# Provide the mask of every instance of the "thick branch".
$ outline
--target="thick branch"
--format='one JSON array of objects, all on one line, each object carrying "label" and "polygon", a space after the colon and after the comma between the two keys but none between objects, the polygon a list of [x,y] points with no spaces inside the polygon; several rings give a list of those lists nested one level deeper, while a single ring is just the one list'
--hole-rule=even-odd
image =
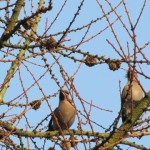
[{"label": "thick branch", "polygon": [[24,3],[24,0],[17,0],[17,1],[15,5],[15,9],[14,7],[13,13],[10,19],[7,27],[0,40],[0,48],[2,48],[4,42],[5,42],[10,38],[11,34],[14,29],[15,25],[17,21],[22,7]]},{"label": "thick branch", "polygon": [[146,96],[140,103],[137,108],[135,108],[132,114],[132,118],[130,114],[129,120],[127,120],[118,128],[120,129],[116,129],[116,130],[113,134],[111,138],[103,145],[100,144],[93,148],[93,150],[97,149],[99,148],[100,150],[112,148],[119,143],[125,138],[126,138],[127,134],[127,133],[131,128],[132,127],[134,126],[136,122],[139,118],[149,105],[150,103],[150,91]]},{"label": "thick branch", "polygon": [[[15,135],[27,137],[31,137],[36,138],[34,137],[41,138],[46,138],[48,139],[54,137],[52,136],[57,136],[61,135],[61,133],[57,131],[47,132],[30,131],[26,131],[22,129],[19,129],[10,124],[11,123],[4,122],[0,120],[0,126]],[[99,138],[104,138],[108,137],[109,133],[101,133],[95,132],[93,135],[93,132],[86,131],[82,131],[82,132],[79,130],[65,130],[63,131],[64,135],[72,135],[70,134],[78,135],[93,136],[94,134]]]},{"label": "thick branch", "polygon": [[[61,133],[57,131],[50,132],[46,132],[30,131],[25,131],[21,129],[19,129],[10,124],[6,122],[0,121],[0,125],[1,127],[6,129],[8,132],[12,132],[13,135],[15,135],[23,137],[41,138],[53,139],[53,136],[61,136]],[[82,132],[79,130],[66,130],[62,132],[65,134],[63,135],[72,135],[70,134],[77,135],[82,135],[87,136],[87,137],[96,135],[97,138],[105,139],[111,134],[107,133],[101,133],[95,132],[95,133],[87,131],[82,131]],[[138,148],[146,150],[148,149],[143,146],[136,144],[133,142],[125,141],[121,141],[120,144],[123,144]],[[150,132],[138,133],[140,132],[136,133],[134,133],[129,136],[134,137],[144,135],[150,135]],[[85,142],[83,141],[85,140],[81,141],[81,142]],[[80,142],[79,140],[78,142]],[[86,143],[86,140],[85,141]]]},{"label": "thick branch", "polygon": [[[3,98],[5,94],[7,89],[8,89],[9,85],[9,83],[14,74],[16,69],[19,64],[20,61],[24,55],[26,51],[26,49],[24,49],[20,50],[20,53],[19,53],[17,58],[16,61],[12,62],[10,69],[8,71],[2,86],[0,92],[0,102],[4,101],[3,100]],[[34,19],[36,20],[34,25],[32,29],[34,30],[31,32],[31,36],[34,35],[35,32],[37,28],[38,24],[40,20],[40,15],[39,15]],[[27,39],[25,43],[25,45],[26,45],[28,46],[32,41],[29,39]],[[43,6],[44,0],[41,0],[39,4],[39,9]]]}]

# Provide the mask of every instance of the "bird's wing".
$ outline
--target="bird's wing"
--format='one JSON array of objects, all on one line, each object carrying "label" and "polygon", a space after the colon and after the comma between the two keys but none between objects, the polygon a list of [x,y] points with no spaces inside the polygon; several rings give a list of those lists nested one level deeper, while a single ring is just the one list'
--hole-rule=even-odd
[{"label": "bird's wing", "polygon": [[121,95],[121,103],[122,117],[122,121],[124,122],[125,121],[127,116],[126,115],[126,109],[125,106],[126,108],[125,103],[127,100],[128,95],[127,92],[128,94],[127,89],[128,91],[127,84],[123,89]]},{"label": "bird's wing", "polygon": [[52,116],[48,125],[48,130],[46,131],[54,131],[52,121],[53,123],[53,116]]},{"label": "bird's wing", "polygon": [[122,91],[121,96],[121,106],[122,108],[125,102],[126,97],[127,99],[127,94],[126,90],[127,92],[126,86],[125,86]]}]

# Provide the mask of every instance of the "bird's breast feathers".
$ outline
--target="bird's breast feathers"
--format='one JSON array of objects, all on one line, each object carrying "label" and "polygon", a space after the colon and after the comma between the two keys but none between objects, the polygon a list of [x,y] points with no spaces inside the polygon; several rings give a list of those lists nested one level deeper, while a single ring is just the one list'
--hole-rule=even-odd
[{"label": "bird's breast feathers", "polygon": [[132,83],[132,85],[128,84],[124,87],[122,94],[122,99],[126,99],[131,100],[131,99],[135,101],[137,101],[141,100],[143,96],[143,92],[139,84],[136,82],[137,83]]}]

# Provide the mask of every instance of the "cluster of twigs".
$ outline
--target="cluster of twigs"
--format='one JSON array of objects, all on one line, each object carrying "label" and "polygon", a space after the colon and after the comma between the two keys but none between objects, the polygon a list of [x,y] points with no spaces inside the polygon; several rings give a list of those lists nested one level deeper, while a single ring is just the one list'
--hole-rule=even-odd
[{"label": "cluster of twigs", "polygon": [[[81,97],[79,92],[76,87],[74,81],[83,63],[90,68],[96,65],[107,64],[111,71],[121,70],[121,64],[126,64],[134,69],[139,74],[148,79],[150,79],[144,72],[141,66],[143,64],[148,66],[150,61],[143,51],[150,46],[150,41],[146,41],[141,47],[137,40],[136,30],[146,6],[148,0],[144,0],[135,23],[133,23],[128,7],[125,0],[118,1],[118,4],[114,5],[108,0],[103,1],[110,8],[106,10],[99,0],[96,0],[96,4],[102,14],[99,18],[94,19],[83,25],[79,24],[78,27],[74,27],[81,12],[84,12],[85,0],[81,0],[72,18],[63,31],[59,30],[55,33],[51,31],[64,12],[68,2],[67,0],[62,3],[59,11],[55,14],[55,18],[51,20],[47,17],[45,23],[43,18],[47,15],[50,15],[56,6],[51,1],[47,2],[40,0],[36,7],[33,0],[28,1],[18,0],[14,3],[8,0],[6,1],[0,1],[4,6],[0,8],[1,13],[0,24],[1,37],[0,40],[0,58],[1,66],[9,65],[8,71],[1,70],[1,74],[5,75],[2,82],[1,79],[0,98],[1,113],[0,116],[0,137],[1,147],[12,149],[44,149],[50,139],[49,149],[55,149],[56,145],[64,149],[70,149],[70,147],[77,149],[82,145],[86,149],[108,149],[114,147],[121,150],[121,145],[126,145],[140,149],[149,149],[139,144],[126,140],[131,137],[136,137],[140,138],[144,136],[150,136],[150,118],[143,115],[138,123],[137,121],[142,114],[148,112],[148,107],[150,103],[150,94],[145,91],[143,87],[142,88],[146,96],[133,114],[133,119],[131,123],[126,122],[119,127],[118,123],[121,116],[121,112],[111,125],[107,128],[93,120],[91,114],[92,108],[111,113],[112,111],[95,105],[94,101],[90,102]],[[53,110],[51,103],[52,98],[58,96],[59,90],[64,88],[67,89],[73,104],[76,108],[77,112],[78,129],[66,131],[63,133],[66,137],[62,136],[58,131],[50,132],[45,132],[47,128],[47,122],[50,118],[50,114]],[[118,59],[108,56],[101,55],[89,49],[87,50],[82,49],[82,46],[96,39],[106,31],[112,33],[115,43],[110,39],[106,38],[107,45],[118,55]],[[120,23],[130,40],[126,45],[126,48],[122,45],[114,25]],[[13,91],[8,90],[14,80],[20,85],[21,89],[20,94],[7,98],[10,92],[16,93],[14,88]],[[47,108],[47,112],[38,123],[32,123],[31,117],[34,118],[37,112],[41,112],[43,108],[42,105]],[[47,77],[55,88],[48,93],[40,82]],[[88,35],[94,26],[103,21],[106,20],[107,25],[89,37]],[[64,62],[68,63],[75,66],[74,72],[70,75],[64,67]],[[121,7],[129,23],[124,23],[124,17],[117,12]],[[99,126],[105,133],[95,132],[93,126]],[[29,94],[36,86],[37,93],[40,93],[41,98],[36,98],[36,92]],[[36,138],[44,138],[43,144],[39,146]],[[31,69],[32,67],[43,71],[38,75]],[[90,131],[84,131],[83,125],[89,125]],[[78,99],[81,107],[82,111],[78,107],[74,99]],[[72,39],[77,35],[79,36],[77,43]],[[27,73],[30,78],[25,78],[23,71]],[[133,46],[132,51],[128,43],[131,42]],[[31,7],[30,12],[26,7]],[[68,134],[73,137],[67,138]],[[29,79],[33,82],[28,83]],[[89,111],[86,109],[89,105]],[[110,18],[115,15],[114,19]]]}]

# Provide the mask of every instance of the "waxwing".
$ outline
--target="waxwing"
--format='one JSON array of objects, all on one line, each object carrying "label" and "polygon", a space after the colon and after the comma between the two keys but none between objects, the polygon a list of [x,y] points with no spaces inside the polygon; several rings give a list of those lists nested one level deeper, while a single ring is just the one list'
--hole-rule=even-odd
[{"label": "waxwing", "polygon": [[125,119],[128,119],[128,117],[137,106],[139,103],[141,99],[142,101],[143,96],[143,92],[141,87],[138,82],[138,78],[137,73],[133,70],[129,68],[128,72],[127,73],[127,79],[128,79],[127,83],[123,89],[121,96],[121,100],[122,116],[122,120],[123,122],[127,120]]},{"label": "waxwing", "polygon": [[72,105],[70,102],[69,97],[69,92],[65,90],[60,90],[59,99],[59,105],[54,111],[52,114],[52,115],[51,119],[49,123],[48,130],[49,131],[59,130],[61,127],[61,130],[65,130],[69,129],[74,122],[76,114],[76,110]]}]

